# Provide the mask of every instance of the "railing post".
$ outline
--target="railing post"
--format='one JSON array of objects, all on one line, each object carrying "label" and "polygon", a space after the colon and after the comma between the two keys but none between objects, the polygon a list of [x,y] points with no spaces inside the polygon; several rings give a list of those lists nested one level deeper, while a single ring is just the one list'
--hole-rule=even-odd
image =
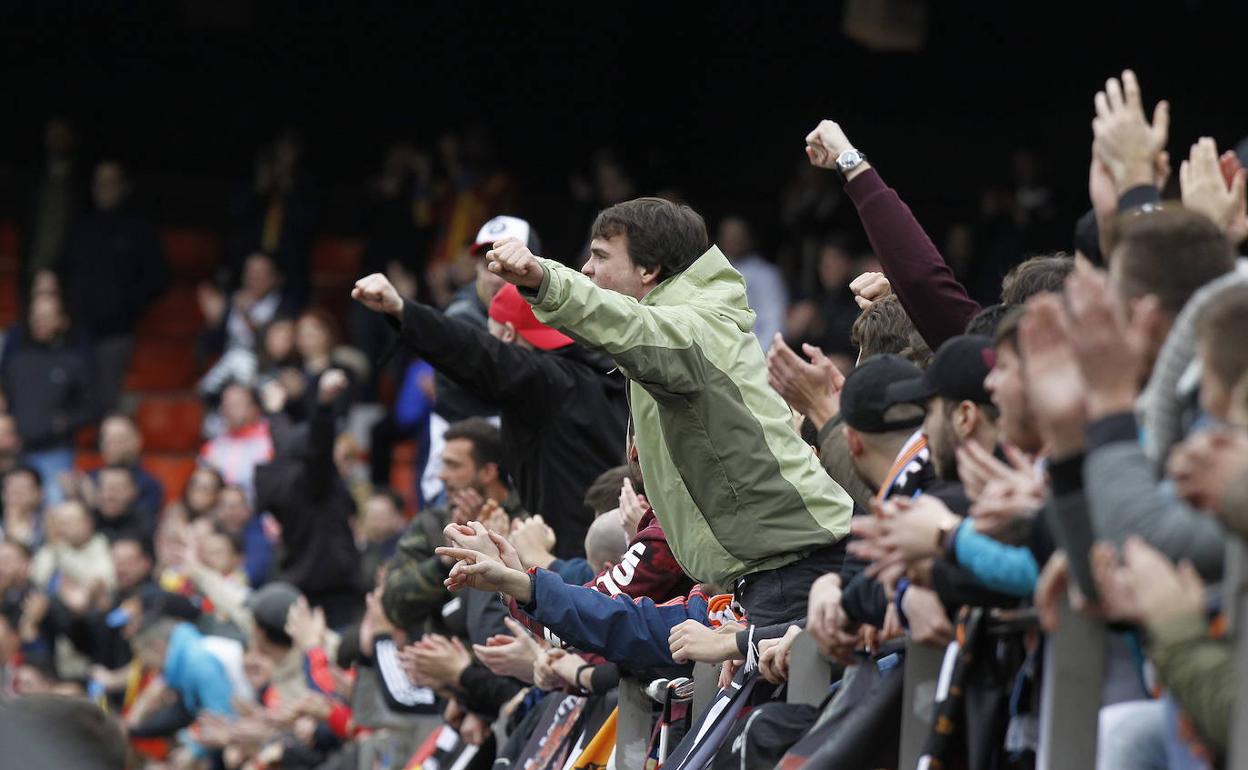
[{"label": "railing post", "polygon": [[819,705],[827,695],[831,678],[831,665],[821,654],[814,639],[808,632],[803,630],[794,640],[790,653],[789,678],[787,688],[787,703]]},{"label": "railing post", "polygon": [[722,664],[711,664],[698,662],[693,665],[693,677],[695,684],[695,690],[690,707],[695,718],[713,701],[718,691],[718,681]]},{"label": "railing post", "polygon": [[923,752],[925,742],[930,732],[935,705],[938,681],[947,648],[920,644],[907,638],[903,675],[903,698],[899,769],[912,770],[916,767]]},{"label": "railing post", "polygon": [[1099,713],[1102,701],[1107,631],[1103,623],[1073,611],[1063,596],[1060,607],[1060,624],[1058,630],[1046,638],[1039,727],[1040,731],[1036,770],[1075,770],[1094,767],[1096,761]]},{"label": "railing post", "polygon": [[1240,664],[1248,659],[1248,632],[1248,591],[1245,586],[1248,570],[1248,545],[1240,537],[1231,535],[1227,548],[1223,603],[1234,645],[1237,665],[1235,671],[1236,682],[1227,760],[1226,770],[1248,770],[1248,665]]},{"label": "railing post", "polygon": [[621,681],[618,693],[617,737],[615,766],[621,768],[642,768],[645,764],[647,751],[652,730],[651,716],[652,712],[651,701],[644,691],[643,686],[638,680],[627,678]]}]

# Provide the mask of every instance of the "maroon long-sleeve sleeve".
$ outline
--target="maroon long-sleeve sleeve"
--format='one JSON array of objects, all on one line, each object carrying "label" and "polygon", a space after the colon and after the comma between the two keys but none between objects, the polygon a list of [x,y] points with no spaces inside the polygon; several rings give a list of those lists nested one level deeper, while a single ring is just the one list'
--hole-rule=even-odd
[{"label": "maroon long-sleeve sleeve", "polygon": [[903,307],[930,348],[934,351],[947,339],[963,333],[968,322],[981,308],[970,298],[909,208],[892,188],[888,186],[873,167],[861,173],[845,185],[845,191],[855,205],[874,252]]}]

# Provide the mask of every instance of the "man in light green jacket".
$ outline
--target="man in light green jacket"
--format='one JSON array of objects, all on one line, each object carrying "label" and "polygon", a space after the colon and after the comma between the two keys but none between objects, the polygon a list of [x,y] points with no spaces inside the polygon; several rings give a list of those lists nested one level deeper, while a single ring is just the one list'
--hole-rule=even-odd
[{"label": "man in light green jacket", "polygon": [[518,240],[499,241],[488,254],[489,269],[519,287],[541,321],[612,357],[629,381],[630,412],[647,493],[678,561],[693,579],[734,590],[756,626],[804,617],[809,586],[818,575],[839,568],[852,512],[852,500],[827,474],[793,427],[788,406],[769,385],[763,352],[751,332],[756,314],[747,306],[744,279],[708,240],[703,219],[689,207],[654,198],[641,198],[604,209],[593,224],[590,257],[580,272],[534,255]]}]

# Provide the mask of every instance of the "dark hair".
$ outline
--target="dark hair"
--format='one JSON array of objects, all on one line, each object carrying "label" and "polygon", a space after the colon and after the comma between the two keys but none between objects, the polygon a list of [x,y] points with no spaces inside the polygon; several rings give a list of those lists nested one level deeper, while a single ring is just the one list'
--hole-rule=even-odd
[{"label": "dark hair", "polygon": [[386,486],[377,486],[372,489],[371,497],[383,497],[389,500],[392,505],[402,514],[406,507],[406,503],[404,499],[397,491],[390,487]]},{"label": "dark hair", "polygon": [[301,313],[296,323],[306,319],[314,320],[322,326],[328,338],[328,343],[330,348],[337,344],[341,336],[337,321],[331,313],[320,307],[310,307]]},{"label": "dark hair", "polygon": [[189,502],[189,494],[192,480],[197,473],[208,472],[215,479],[218,494],[225,488],[225,480],[217,469],[205,463],[199,463],[188,477],[183,487],[180,497],[183,506],[186,510],[189,520],[194,520],[208,511],[197,511],[192,508]]},{"label": "dark hair", "polygon": [[629,475],[629,465],[621,465],[609,469],[600,474],[587,488],[583,502],[597,515],[610,511],[618,506],[624,478]]},{"label": "dark hair", "polygon": [[818,433],[819,431],[810,417],[804,417],[800,426],[800,436],[805,443],[815,449],[819,451]]},{"label": "dark hair", "polygon": [[918,332],[896,296],[891,294],[874,302],[861,312],[851,328],[851,341],[859,350],[860,360],[881,354],[894,354],[902,356],[924,369],[931,361],[932,353]]},{"label": "dark hair", "polygon": [[1235,285],[1220,291],[1202,308],[1197,319],[1197,336],[1205,345],[1202,351],[1203,363],[1218,377],[1228,390],[1236,386],[1248,371],[1248,346],[1244,345],[1243,337],[1248,327],[1248,285]]},{"label": "dark hair", "polygon": [[154,545],[152,538],[143,533],[133,530],[124,530],[113,537],[110,545],[115,546],[120,543],[125,542],[130,542],[136,544],[144,555],[154,563],[156,558]]},{"label": "dark hair", "polygon": [[1120,289],[1127,298],[1156,295],[1162,310],[1175,315],[1199,288],[1233,269],[1235,256],[1231,244],[1221,229],[1205,216],[1179,206],[1163,206],[1152,210],[1123,215],[1120,219],[1110,263],[1119,278]]},{"label": "dark hair", "polygon": [[1025,306],[1008,307],[1007,312],[997,325],[993,338],[994,338],[994,347],[998,347],[1004,344],[1016,351],[1020,349],[1018,338],[1021,323],[1026,314]]},{"label": "dark hair", "polygon": [[72,767],[84,770],[114,770],[139,766],[115,717],[109,715],[88,699],[46,694],[30,694],[0,702],[0,743],[5,747],[6,767]]},{"label": "dark hair", "polygon": [[249,396],[253,405],[260,410],[262,402],[257,388],[245,382],[235,379],[229,379],[222,387],[219,393],[218,401],[223,400],[225,391],[231,388],[242,388]]},{"label": "dark hair", "polygon": [[100,468],[100,474],[107,472],[118,472],[122,473],[130,480],[131,484],[137,488],[138,481],[135,472],[131,467],[121,464],[111,464]]},{"label": "dark hair", "polygon": [[[974,406],[980,410],[988,421],[994,424],[998,423],[1000,418],[1000,411],[996,404],[990,402],[983,402],[973,401]],[[936,399],[942,414],[945,419],[951,419],[951,411],[964,400],[969,401],[970,399],[947,398],[938,396]]]},{"label": "dark hair", "polygon": [[229,531],[221,522],[214,522],[212,533],[225,538],[229,541],[230,545],[237,554],[244,554],[246,547],[244,539],[244,535],[242,531],[236,533]]},{"label": "dark hair", "polygon": [[1011,310],[1013,306],[1003,303],[999,303],[982,308],[968,323],[964,333],[994,337],[1001,323]]},{"label": "dark hair", "polygon": [[1074,269],[1074,258],[1061,252],[1055,254],[1034,256],[1022,262],[1009,271],[1002,281],[1002,303],[1006,305],[1022,305],[1031,297],[1043,293],[1063,293],[1066,278]]},{"label": "dark hair", "polygon": [[622,234],[628,238],[628,254],[633,263],[641,268],[658,270],[657,280],[661,281],[684,270],[706,251],[709,240],[704,219],[688,205],[674,203],[657,197],[643,197],[610,206],[598,214],[591,228],[591,238],[612,238]]},{"label": "dark hair", "polygon": [[29,475],[33,480],[36,487],[42,490],[42,477],[39,471],[32,466],[26,465],[20,465],[11,469],[2,475],[5,481],[11,476],[20,475]]},{"label": "dark hair", "polygon": [[482,417],[473,417],[451,424],[444,433],[444,441],[447,442],[458,439],[465,439],[472,443],[472,455],[474,463],[480,468],[488,464],[495,464],[498,468],[500,479],[507,479],[504,453],[499,429]]}]

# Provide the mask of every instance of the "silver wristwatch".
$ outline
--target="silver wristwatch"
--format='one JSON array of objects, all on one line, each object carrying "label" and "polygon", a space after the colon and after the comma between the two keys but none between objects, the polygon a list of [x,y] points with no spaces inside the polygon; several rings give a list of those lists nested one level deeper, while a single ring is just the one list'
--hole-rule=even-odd
[{"label": "silver wristwatch", "polygon": [[844,151],[836,158],[836,165],[838,170],[842,176],[846,175],[866,160],[866,155],[856,149],[851,148]]}]

